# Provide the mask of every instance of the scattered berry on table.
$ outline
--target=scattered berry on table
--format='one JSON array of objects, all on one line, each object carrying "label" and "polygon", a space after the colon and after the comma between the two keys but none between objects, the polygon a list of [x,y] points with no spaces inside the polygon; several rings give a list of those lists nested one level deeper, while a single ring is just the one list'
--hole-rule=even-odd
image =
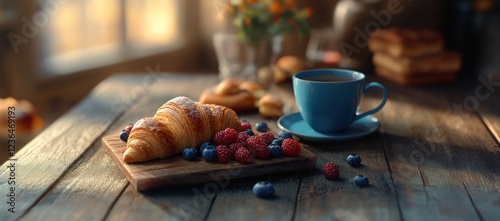
[{"label": "scattered berry on table", "polygon": [[275,139],[274,135],[270,132],[265,132],[258,135],[258,136],[262,138],[265,144],[267,145],[271,144],[274,139]]},{"label": "scattered berry on table", "polygon": [[284,155],[293,157],[298,156],[299,153],[301,149],[301,146],[299,142],[293,139],[287,138],[285,138],[281,146],[283,151]]},{"label": "scattered berry on table", "polygon": [[283,139],[290,138],[292,138],[292,134],[290,132],[286,131],[280,131],[279,133],[279,137]]},{"label": "scattered berry on table", "polygon": [[241,143],[245,143],[248,138],[251,135],[249,135],[244,132],[239,132],[238,135],[236,142]]},{"label": "scattered berry on table", "polygon": [[255,127],[257,131],[262,132],[267,132],[269,128],[268,129],[268,125],[264,122],[259,122],[255,124]]},{"label": "scattered berry on table", "polygon": [[245,119],[241,119],[240,122],[247,122],[249,121]]},{"label": "scattered berry on table", "polygon": [[217,154],[214,146],[213,145],[209,145],[203,150],[202,155],[202,156],[206,161],[211,162],[215,161],[217,157]]},{"label": "scattered berry on table", "polygon": [[250,129],[248,129],[244,131],[247,135],[252,136],[254,135],[254,132]]},{"label": "scattered berry on table", "polygon": [[225,145],[220,145],[216,147],[217,157],[218,162],[221,163],[227,163],[230,161],[231,161],[232,156],[230,152],[229,147]]},{"label": "scattered berry on table", "polygon": [[260,198],[269,198],[273,196],[274,196],[275,190],[273,186],[270,182],[266,181],[262,181],[257,183],[253,186],[252,190],[255,196],[256,196]]},{"label": "scattered berry on table", "polygon": [[326,178],[330,180],[334,180],[338,178],[339,176],[339,170],[338,166],[333,163],[329,162],[330,163],[326,163],[323,168],[322,171],[325,177]]},{"label": "scattered berry on table", "polygon": [[216,133],[214,137],[214,141],[215,145],[228,145],[232,143],[236,142],[238,136],[238,132],[234,129],[230,128],[226,128],[225,130],[220,131]]},{"label": "scattered berry on table", "polygon": [[201,155],[203,151],[206,147],[211,146],[214,148],[215,148],[215,145],[209,142],[205,142],[201,144],[199,148],[199,152]]},{"label": "scattered berry on table", "polygon": [[368,178],[363,175],[357,175],[354,179],[354,183],[359,187],[365,187],[369,185],[369,181]]},{"label": "scattered berry on table", "polygon": [[281,147],[282,144],[284,139],[282,138],[277,138],[273,140],[271,144],[279,145]]},{"label": "scattered berry on table", "polygon": [[241,126],[243,130],[251,129],[252,127],[250,123],[248,122],[243,122],[242,121]]},{"label": "scattered berry on table", "polygon": [[184,158],[188,160],[193,160],[197,158],[197,150],[194,148],[186,148],[185,150],[184,148],[183,154]]},{"label": "scattered berry on table", "polygon": [[232,143],[234,144],[230,144],[228,148],[229,148],[229,150],[230,154],[233,159],[235,158],[235,154],[238,149],[240,148],[244,148],[244,145],[241,143]]},{"label": "scattered berry on table", "polygon": [[354,167],[357,167],[361,165],[361,159],[359,155],[357,154],[351,154],[347,156],[346,160],[348,164]]},{"label": "scattered berry on table", "polygon": [[119,137],[122,141],[127,142],[129,134],[128,134],[126,130],[122,130],[119,135]]},{"label": "scattered berry on table", "polygon": [[235,154],[235,158],[239,163],[244,164],[250,164],[252,161],[252,156],[249,150],[243,147],[237,150]]},{"label": "scattered berry on table", "polygon": [[279,157],[283,155],[282,149],[279,145],[275,144],[271,144],[268,146],[269,152],[270,150],[270,155],[273,157]]},{"label": "scattered berry on table", "polygon": [[131,123],[125,127],[124,130],[127,131],[127,132],[129,135],[132,128],[133,128],[133,124]]}]

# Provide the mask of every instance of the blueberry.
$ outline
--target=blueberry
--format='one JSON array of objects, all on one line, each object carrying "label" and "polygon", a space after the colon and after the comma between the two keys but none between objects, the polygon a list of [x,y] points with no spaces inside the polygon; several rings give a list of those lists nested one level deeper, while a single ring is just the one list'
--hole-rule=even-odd
[{"label": "blueberry", "polygon": [[210,146],[214,146],[212,147],[215,148],[215,145],[210,143],[211,142],[205,142],[201,144],[199,148],[199,152],[201,155],[203,151],[206,147]]},{"label": "blueberry", "polygon": [[354,167],[357,167],[361,165],[361,159],[359,155],[357,154],[351,154],[347,156],[346,160],[348,164]]},{"label": "blueberry", "polygon": [[266,181],[263,181],[259,182],[254,185],[252,190],[253,190],[254,195],[260,198],[269,198],[273,196],[274,196],[275,190],[273,186],[270,182]]},{"label": "blueberry", "polygon": [[257,131],[262,132],[267,132],[268,130],[268,125],[264,122],[259,122],[255,124],[255,127]]},{"label": "blueberry", "polygon": [[240,122],[247,122],[249,121],[245,119],[241,119]]},{"label": "blueberry", "polygon": [[279,137],[283,139],[283,140],[287,138],[292,138],[292,134],[290,132],[286,131],[280,131],[279,133]]},{"label": "blueberry", "polygon": [[271,156],[274,157],[279,157],[283,155],[282,149],[279,145],[275,144],[270,144],[268,147],[268,148],[270,151]]},{"label": "blueberry", "polygon": [[119,135],[119,137],[122,141],[127,142],[129,134],[128,134],[126,130],[122,130]]},{"label": "blueberry", "polygon": [[185,150],[184,148],[183,154],[184,158],[188,160],[192,160],[196,159],[197,155],[197,150],[194,148],[186,148]]},{"label": "blueberry", "polygon": [[247,135],[252,136],[254,135],[253,131],[250,129],[248,129],[244,131]]},{"label": "blueberry", "polygon": [[205,160],[209,162],[212,162],[216,160],[216,151],[214,146],[210,145],[203,150],[202,155]]},{"label": "blueberry", "polygon": [[277,138],[273,140],[271,144],[274,144],[280,146],[282,145],[284,139],[282,138]]},{"label": "blueberry", "polygon": [[357,175],[354,179],[354,183],[359,187],[365,187],[369,185],[369,181],[368,178],[363,175]]}]

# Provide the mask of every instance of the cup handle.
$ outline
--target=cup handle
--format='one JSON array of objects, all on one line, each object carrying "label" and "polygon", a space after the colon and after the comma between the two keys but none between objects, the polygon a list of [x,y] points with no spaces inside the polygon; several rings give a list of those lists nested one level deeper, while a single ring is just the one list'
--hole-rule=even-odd
[{"label": "cup handle", "polygon": [[383,97],[382,101],[377,107],[373,109],[360,114],[356,116],[354,120],[357,120],[362,118],[368,115],[373,114],[379,111],[384,106],[386,102],[388,97],[388,93],[386,88],[381,84],[376,82],[370,82],[364,86],[363,93],[369,89],[373,87],[375,88],[379,88],[383,93]]}]

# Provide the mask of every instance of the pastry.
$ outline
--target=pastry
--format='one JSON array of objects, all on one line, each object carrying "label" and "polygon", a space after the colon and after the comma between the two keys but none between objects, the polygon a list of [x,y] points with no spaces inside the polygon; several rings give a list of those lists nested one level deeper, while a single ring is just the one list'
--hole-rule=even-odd
[{"label": "pastry", "polygon": [[427,72],[415,73],[411,75],[404,75],[399,73],[393,72],[384,68],[376,67],[375,69],[378,76],[391,80],[399,84],[409,86],[418,86],[436,84],[452,82],[456,76],[456,72]]},{"label": "pastry", "polygon": [[216,95],[220,95],[222,96],[226,95],[235,94],[239,92],[240,90],[239,86],[237,82],[232,80],[223,80],[215,87],[214,91]]},{"label": "pastry", "polygon": [[127,163],[135,163],[148,161],[154,159],[165,158],[175,154],[181,153],[186,147],[193,147],[198,146],[203,142],[210,140],[216,132],[229,127],[241,132],[241,125],[238,117],[234,111],[228,108],[216,105],[206,105],[193,101],[186,97],[176,97],[161,106],[153,117],[143,118],[136,122],[131,131],[127,143],[127,148],[123,155],[123,161]]},{"label": "pastry", "polygon": [[203,104],[215,104],[227,107],[232,109],[237,112],[247,111],[256,109],[256,98],[249,92],[245,90],[241,90],[234,94],[226,95],[221,96],[216,94],[213,89],[208,88],[204,91],[199,98],[199,102]]},{"label": "pastry", "polygon": [[0,98],[0,116],[6,116],[1,118],[0,119],[0,135],[7,134],[9,127],[9,119],[14,119],[16,128],[15,129],[16,133],[20,133],[18,134],[37,132],[44,127],[44,123],[43,119],[39,116],[35,108],[29,101],[25,100],[18,100],[12,97],[8,97],[4,99]]},{"label": "pastry", "polygon": [[263,87],[259,84],[253,81],[245,81],[240,84],[239,87],[241,90],[245,90],[249,92],[257,99],[259,99],[266,93]]},{"label": "pastry", "polygon": [[386,28],[384,29],[380,29],[372,33],[369,42],[369,50],[375,53],[384,53],[394,57],[417,57],[440,52],[443,48],[443,38],[441,34],[437,32],[429,30],[421,29],[416,30],[412,29],[392,28]]},{"label": "pastry", "polygon": [[283,115],[283,109],[284,105],[282,101],[277,97],[272,94],[266,94],[259,100],[258,104],[259,108],[259,112],[262,116],[266,118],[270,118],[279,117]]},{"label": "pastry", "polygon": [[445,73],[456,72],[460,69],[461,65],[461,58],[459,54],[455,52],[443,52],[417,57],[393,57],[386,54],[380,53],[375,53],[373,56],[373,62],[375,66],[382,68],[400,75],[414,75],[424,73]]},{"label": "pastry", "polygon": [[281,69],[285,71],[289,74],[290,77],[294,75],[296,73],[305,69],[306,67],[305,61],[295,56],[288,55],[282,57],[277,61],[276,66]]}]

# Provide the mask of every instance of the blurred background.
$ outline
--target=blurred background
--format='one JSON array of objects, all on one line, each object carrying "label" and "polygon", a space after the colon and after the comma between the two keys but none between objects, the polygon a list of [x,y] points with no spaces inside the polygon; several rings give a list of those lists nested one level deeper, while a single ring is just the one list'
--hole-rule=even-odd
[{"label": "blurred background", "polygon": [[[158,64],[160,72],[191,72],[213,74],[218,72],[217,61],[212,42],[212,35],[226,24],[219,14],[224,8],[225,0],[60,0],[30,1],[0,0],[0,98],[13,97],[31,102],[47,125],[56,119],[83,98],[98,83],[112,74],[121,73],[147,73],[147,67],[155,68]],[[500,28],[499,1],[485,0],[422,0],[418,1],[402,0],[383,0],[377,2],[385,8],[390,4],[400,4],[405,10],[392,16],[391,26],[430,28],[442,32],[446,39],[446,47],[460,52],[464,58],[462,75],[472,75],[485,71],[498,71],[500,58],[499,47]],[[312,29],[331,29],[333,25],[333,13],[339,0],[296,0],[298,7],[310,7],[313,13],[309,20]],[[305,58],[309,38],[301,39],[286,35],[281,55],[293,55]],[[343,1],[374,2],[367,0],[345,0]]]}]

